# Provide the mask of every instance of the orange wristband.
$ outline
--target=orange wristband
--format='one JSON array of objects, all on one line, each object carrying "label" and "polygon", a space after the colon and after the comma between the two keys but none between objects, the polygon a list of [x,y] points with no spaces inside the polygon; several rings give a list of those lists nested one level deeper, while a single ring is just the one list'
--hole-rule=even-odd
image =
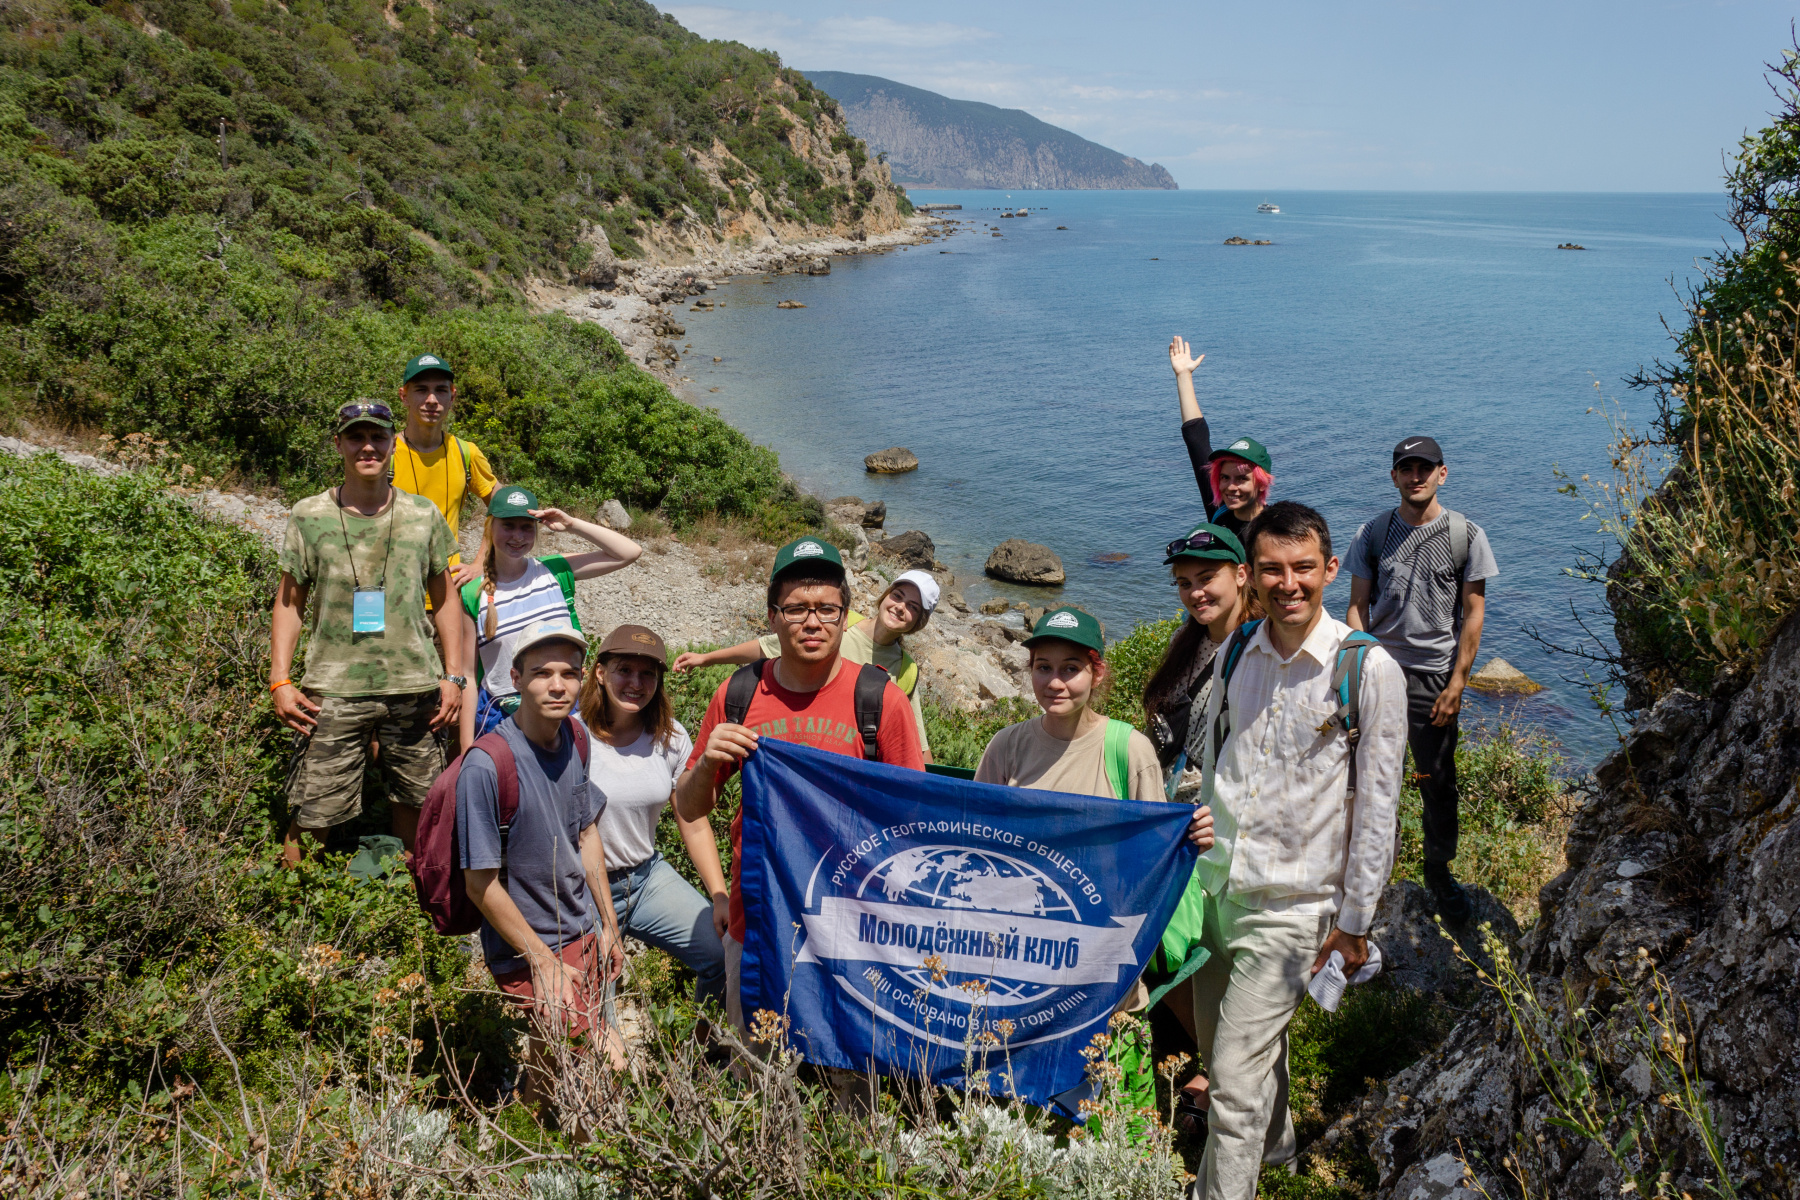
[{"label": "orange wristband", "polygon": [[271,693],[278,691],[281,687],[290,685],[293,681],[289,678],[284,678],[283,680],[271,685],[269,689]]}]

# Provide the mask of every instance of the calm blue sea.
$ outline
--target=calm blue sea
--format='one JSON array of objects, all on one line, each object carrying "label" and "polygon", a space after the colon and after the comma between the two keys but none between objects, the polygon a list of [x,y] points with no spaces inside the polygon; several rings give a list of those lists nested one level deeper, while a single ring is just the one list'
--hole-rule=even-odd
[{"label": "calm blue sea", "polygon": [[[1395,501],[1387,473],[1394,442],[1427,433],[1444,445],[1451,470],[1442,498],[1488,530],[1503,574],[1491,583],[1481,662],[1497,653],[1550,687],[1520,710],[1563,741],[1578,764],[1592,763],[1613,744],[1613,732],[1576,682],[1580,663],[1547,653],[1526,630],[1566,643],[1582,636],[1572,613],[1598,608],[1598,589],[1565,576],[1580,550],[1601,546],[1580,502],[1558,493],[1556,472],[1604,474],[1608,434],[1593,383],[1643,421],[1652,407],[1621,380],[1668,350],[1663,318],[1679,326],[1679,291],[1726,232],[1719,195],[981,192],[927,192],[919,200],[963,204],[964,232],[941,244],[834,262],[830,277],[741,278],[721,290],[722,311],[681,314],[693,346],[685,391],[779,454],[809,490],[887,502],[889,531],[926,530],[974,603],[992,594],[1079,602],[1100,614],[1115,637],[1135,622],[1176,612],[1159,549],[1202,515],[1178,432],[1178,407],[1165,346],[1179,332],[1207,354],[1195,382],[1217,446],[1248,433],[1272,448],[1276,495],[1320,507],[1343,549],[1361,521]],[[990,548],[1013,535],[1046,544],[1061,554],[1070,578],[1060,593],[1001,587],[981,575]],[[898,478],[866,475],[862,455],[898,443],[918,454],[921,470]],[[1348,574],[1327,596],[1331,612],[1343,615]],[[1224,247],[1231,235],[1273,239],[1273,246]],[[1027,219],[999,220],[999,207],[1030,207]],[[1279,216],[1254,211],[1265,198],[1282,206]],[[1122,565],[1090,561],[1122,551]]]}]

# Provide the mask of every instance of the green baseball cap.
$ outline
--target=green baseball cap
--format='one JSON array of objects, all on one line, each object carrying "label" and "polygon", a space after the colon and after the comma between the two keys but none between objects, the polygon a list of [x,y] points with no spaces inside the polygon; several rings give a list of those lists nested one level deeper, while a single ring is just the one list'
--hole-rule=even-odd
[{"label": "green baseball cap", "polygon": [[403,373],[402,384],[409,383],[420,374],[434,371],[443,373],[454,379],[454,373],[450,365],[444,360],[430,353],[426,353],[415,357],[408,362]]},{"label": "green baseball cap", "polygon": [[387,403],[363,399],[343,405],[337,412],[333,435],[340,434],[354,425],[368,423],[390,430],[395,429],[395,421],[392,410]]},{"label": "green baseball cap", "polygon": [[1235,457],[1243,459],[1272,475],[1273,471],[1271,457],[1267,449],[1259,441],[1245,437],[1236,440],[1228,446],[1214,450],[1209,458],[1209,462],[1222,457]]},{"label": "green baseball cap", "polygon": [[488,507],[488,515],[495,518],[532,517],[531,510],[543,507],[535,495],[529,490],[517,485],[503,485],[495,490]]},{"label": "green baseball cap", "polygon": [[816,536],[806,536],[784,545],[777,551],[769,577],[772,582],[785,571],[799,564],[821,560],[832,563],[840,573],[844,570],[842,558],[838,548],[830,542]]},{"label": "green baseball cap", "polygon": [[1106,650],[1103,634],[1099,621],[1086,612],[1071,606],[1064,606],[1050,610],[1037,622],[1032,636],[1023,643],[1029,647],[1046,640],[1062,640],[1102,653]]},{"label": "green baseball cap", "polygon": [[1203,523],[1197,526],[1184,537],[1170,543],[1166,549],[1167,557],[1163,560],[1165,566],[1181,558],[1206,559],[1226,561],[1241,564],[1246,561],[1245,551],[1238,537],[1229,530],[1211,523]]}]

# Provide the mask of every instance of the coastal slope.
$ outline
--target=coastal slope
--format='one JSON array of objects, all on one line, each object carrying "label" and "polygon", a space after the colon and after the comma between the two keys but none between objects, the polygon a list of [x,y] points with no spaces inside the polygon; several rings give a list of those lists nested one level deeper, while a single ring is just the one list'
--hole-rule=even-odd
[{"label": "coastal slope", "polygon": [[851,133],[865,141],[872,153],[886,154],[895,182],[917,186],[980,189],[1177,189],[1177,183],[1160,164],[1147,164],[1042,121],[1022,111],[951,98],[875,76],[825,71],[805,72],[807,80],[841,104]]}]

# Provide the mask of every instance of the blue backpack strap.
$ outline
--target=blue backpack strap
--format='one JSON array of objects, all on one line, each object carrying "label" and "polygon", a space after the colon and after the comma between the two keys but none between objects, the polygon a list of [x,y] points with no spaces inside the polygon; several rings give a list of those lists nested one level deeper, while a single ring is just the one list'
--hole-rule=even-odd
[{"label": "blue backpack strap", "polygon": [[1216,764],[1229,729],[1229,695],[1228,686],[1248,642],[1255,634],[1261,622],[1260,618],[1246,622],[1237,629],[1219,653],[1223,657],[1217,669],[1215,686],[1220,692],[1220,707],[1213,731],[1213,760]]},{"label": "blue backpack strap", "polygon": [[1338,707],[1317,730],[1322,735],[1328,734],[1335,728],[1342,728],[1345,732],[1350,753],[1349,772],[1349,792],[1353,795],[1356,789],[1356,749],[1360,734],[1360,693],[1364,663],[1369,649],[1379,645],[1378,639],[1365,631],[1352,630],[1339,644],[1331,684],[1339,702]]}]

